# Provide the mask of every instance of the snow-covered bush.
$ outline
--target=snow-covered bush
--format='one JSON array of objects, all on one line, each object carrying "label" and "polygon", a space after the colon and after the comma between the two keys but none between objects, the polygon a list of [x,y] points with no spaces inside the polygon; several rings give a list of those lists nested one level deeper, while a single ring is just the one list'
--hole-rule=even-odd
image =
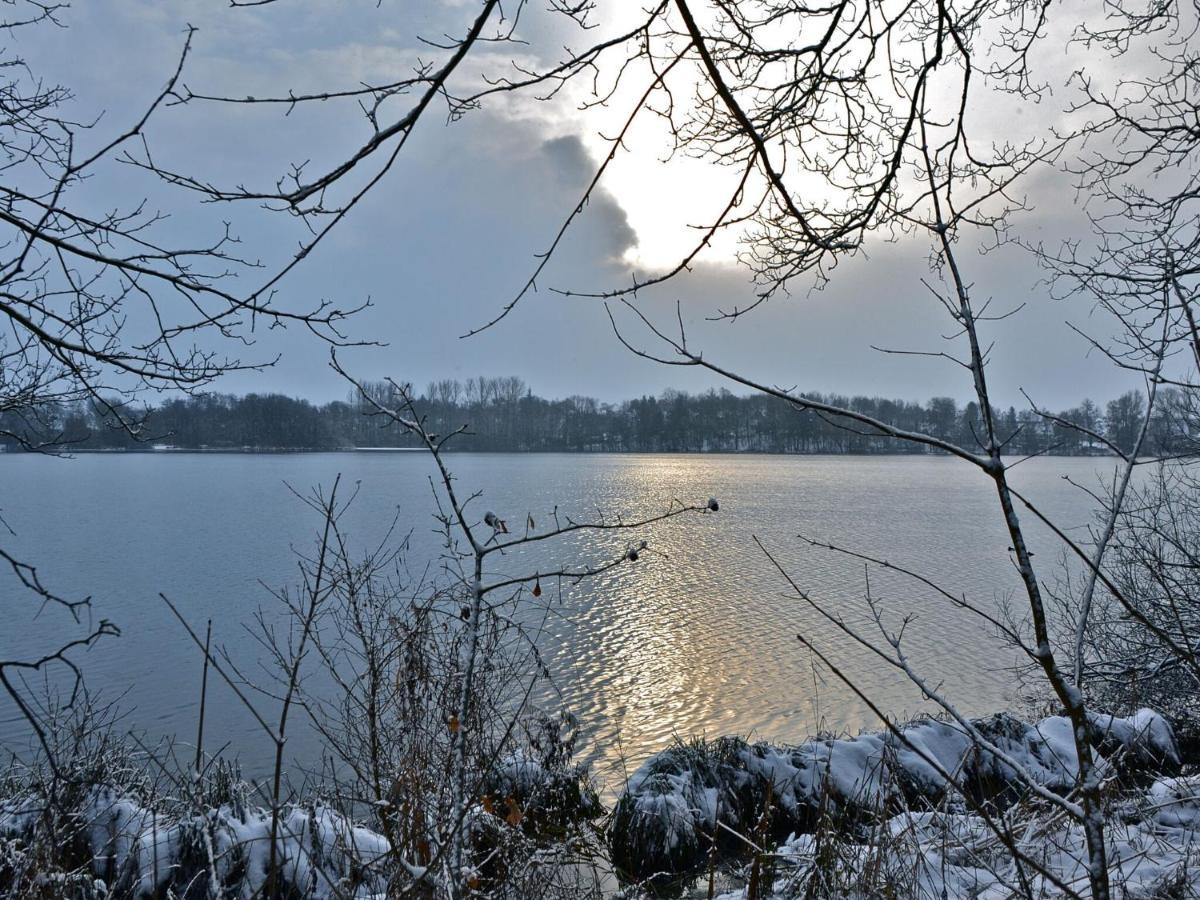
[{"label": "snow-covered bush", "polygon": [[556,718],[536,716],[527,748],[513,751],[490,770],[483,783],[483,799],[494,809],[503,805],[528,834],[563,833],[579,823],[597,819],[604,812],[587,767],[573,763],[575,720],[568,713]]}]

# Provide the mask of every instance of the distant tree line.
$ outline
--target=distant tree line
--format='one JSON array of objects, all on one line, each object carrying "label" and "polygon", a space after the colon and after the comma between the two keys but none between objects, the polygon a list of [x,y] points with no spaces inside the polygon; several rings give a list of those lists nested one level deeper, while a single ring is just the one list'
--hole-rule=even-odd
[{"label": "distant tree line", "polygon": [[[468,430],[452,445],[459,450],[494,451],[733,452],[868,454],[922,451],[918,448],[873,434],[835,417],[800,411],[778,399],[760,395],[740,396],[723,389],[694,394],[676,390],[613,404],[578,395],[552,401],[534,395],[518,376],[430,382],[419,400],[429,430],[444,434],[465,425]],[[322,450],[414,446],[410,435],[370,411],[360,396],[321,405],[277,394],[228,395],[211,393],[170,399],[139,413],[145,423],[139,440],[131,437],[110,408],[82,402],[51,405],[19,420],[0,412],[0,431],[23,435],[27,443],[62,442],[78,449],[146,449],[157,446],[196,449]],[[1105,441],[1122,448],[1133,446],[1145,405],[1141,395],[1131,391],[1101,406],[1090,400],[1056,414],[1012,407],[995,412],[1010,455],[1048,453],[1076,455],[1108,452]],[[977,403],[961,405],[950,397],[935,397],[924,403],[862,396],[819,395],[829,403],[859,411],[898,428],[923,432],[970,446],[982,432]],[[1145,451],[1156,454],[1180,452],[1194,441],[1183,425],[1182,401],[1169,395],[1156,414]],[[371,395],[388,405],[393,388],[387,382],[366,384]],[[1094,439],[1062,423],[1074,423],[1095,434]],[[18,450],[19,441],[9,438],[5,449]]]}]

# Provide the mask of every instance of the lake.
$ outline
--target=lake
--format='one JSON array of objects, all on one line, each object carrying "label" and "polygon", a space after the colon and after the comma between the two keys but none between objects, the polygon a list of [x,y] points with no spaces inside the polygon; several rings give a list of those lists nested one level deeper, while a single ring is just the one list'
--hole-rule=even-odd
[{"label": "lake", "polygon": [[[660,512],[674,497],[692,504],[719,498],[718,515],[681,517],[644,534],[654,552],[588,583],[545,586],[549,613],[537,642],[564,702],[579,718],[590,741],[584,751],[610,786],[618,781],[622,757],[632,766],[677,736],[739,734],[796,742],[817,729],[858,730],[876,722],[868,708],[799,645],[798,632],[814,642],[879,705],[896,716],[922,709],[919,694],[794,595],[753,541],[759,538],[806,592],[850,621],[863,624],[863,564],[804,544],[798,534],[826,540],[912,568],[983,606],[1003,604],[1018,588],[993,488],[981,474],[951,458],[918,456],[826,457],[774,456],[458,454],[447,457],[463,492],[484,491],[474,510],[494,509],[511,522],[547,524],[554,509],[577,518]],[[202,659],[157,595],[166,593],[199,629],[212,617],[215,638],[247,672],[255,672],[262,653],[247,629],[257,608],[273,606],[267,588],[296,583],[295,549],[312,548],[320,522],[292,493],[341,480],[360,491],[343,524],[357,546],[379,541],[397,515],[403,532],[412,531],[409,567],[418,571],[438,556],[430,482],[434,467],[423,453],[316,454],[88,454],[65,460],[18,453],[0,457],[2,515],[15,532],[0,546],[37,567],[47,586],[65,596],[93,596],[95,616],[113,620],[124,632],[81,655],[90,689],[121,705],[121,726],[155,738],[171,734],[193,741]],[[1011,654],[981,622],[912,580],[873,571],[870,588],[892,622],[915,615],[905,634],[911,659],[969,713],[985,713],[1012,703]],[[1114,468],[1105,458],[1039,458],[1014,468],[1014,483],[1076,536],[1090,523],[1091,500],[1062,476],[1093,487]],[[6,572],[0,657],[30,656],[82,631],[55,607],[39,612]],[[239,755],[246,775],[259,776],[271,767],[264,739],[224,685],[212,682],[205,744]],[[607,559],[629,537],[581,533],[527,558],[502,559],[499,575]],[[1052,582],[1060,573],[1060,551],[1046,529],[1029,524],[1041,579]],[[25,728],[6,699],[0,702],[0,747],[21,751],[29,743]],[[299,769],[316,764],[320,751],[312,733],[297,727],[287,749]]]}]

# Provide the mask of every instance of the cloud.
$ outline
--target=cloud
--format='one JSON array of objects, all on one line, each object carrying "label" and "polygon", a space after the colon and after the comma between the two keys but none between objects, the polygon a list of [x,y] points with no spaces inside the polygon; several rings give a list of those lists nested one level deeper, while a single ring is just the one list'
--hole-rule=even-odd
[{"label": "cloud", "polygon": [[[703,222],[724,199],[724,173],[691,159],[658,163],[654,130],[633,131],[611,174],[578,217],[539,284],[501,325],[467,342],[458,336],[493,317],[524,285],[564,220],[579,202],[604,153],[603,122],[583,124],[567,91],[553,103],[506,95],[451,124],[435,109],[420,124],[392,170],[314,256],[280,286],[279,302],[303,309],[325,299],[350,307],[370,297],[375,305],[350,324],[350,336],[387,344],[346,353],[344,361],[363,378],[389,374],[421,383],[435,377],[513,373],[545,395],[590,394],[611,400],[676,386],[696,391],[721,382],[694,369],[663,367],[632,357],[611,335],[603,305],[554,293],[550,287],[595,291],[629,284],[635,263],[644,271],[677,261],[697,235],[685,225]],[[925,245],[909,240],[872,245],[868,254],[840,265],[828,289],[809,293],[804,282],[737,324],[707,322],[706,317],[754,298],[746,272],[709,261],[664,286],[641,292],[637,302],[663,323],[672,323],[677,300],[698,350],[766,382],[816,390],[923,398],[940,393],[967,399],[971,386],[951,362],[880,354],[871,344],[909,350],[943,350],[950,322],[920,280],[928,275]],[[464,12],[441,4],[415,5],[412,19],[396,14],[343,15],[337,3],[304,4],[301,16],[205,8],[190,83],[285,88],[292,84],[349,84],[404,72],[414,51],[402,35],[459,31]],[[1119,373],[1093,357],[1063,322],[1087,318],[1087,305],[1050,300],[1033,260],[1013,247],[987,257],[963,253],[978,297],[995,296],[997,309],[1028,303],[1022,314],[986,327],[997,342],[992,371],[998,404],[1016,403],[1022,386],[1051,407],[1072,404],[1087,393],[1100,400],[1126,389]],[[324,104],[302,111],[190,106],[168,110],[154,129],[154,146],[171,165],[228,183],[273,184],[288,164],[313,156],[312,171],[362,141],[366,126],[360,111]],[[22,47],[46,71],[81,91],[80,109],[108,109],[104,126],[115,128],[163,83],[175,60],[190,4],[122,1],[109,16],[90,4],[73,8],[70,28]],[[246,359],[284,355],[276,369],[222,381],[224,391],[275,390],[322,399],[345,396],[345,386],[326,370],[326,347],[292,329],[258,334],[258,346],[238,353]],[[174,205],[172,224],[187,233],[215,217],[232,216],[248,255],[266,261],[295,251],[299,222],[250,206]],[[1024,184],[1039,199],[1052,198],[1022,226],[1050,242],[1078,229],[1068,178],[1047,169]],[[115,181],[88,184],[99,209],[142,196],[128,172]],[[475,63],[484,67],[510,64],[494,50]]]},{"label": "cloud", "polygon": [[[616,260],[637,246],[637,236],[629,223],[628,216],[617,199],[601,184],[592,194],[580,227],[588,229],[596,239],[590,248],[603,259]],[[582,140],[576,134],[546,140],[540,149],[553,168],[562,186],[582,197],[599,164],[590,157]]]}]

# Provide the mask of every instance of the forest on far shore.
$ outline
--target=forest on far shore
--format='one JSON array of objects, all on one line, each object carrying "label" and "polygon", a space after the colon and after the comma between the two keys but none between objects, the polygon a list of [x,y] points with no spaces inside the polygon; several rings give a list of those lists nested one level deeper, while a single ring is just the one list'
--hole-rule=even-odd
[{"label": "forest on far shore", "polygon": [[[534,395],[522,379],[511,377],[432,381],[421,394],[419,407],[430,430],[442,434],[468,426],[449,446],[456,450],[527,452],[616,452],[921,453],[922,446],[895,440],[835,416],[799,410],[782,400],[762,395],[739,396],[723,389],[691,394],[675,390],[612,404],[581,396],[552,400]],[[56,442],[77,450],[207,449],[212,450],[320,450],[415,446],[414,437],[383,417],[370,415],[374,407],[359,397],[322,404],[277,394],[204,394],[176,397],[145,408],[81,403],[43,405],[33,414],[0,413],[0,447],[18,450]],[[1144,396],[1131,391],[1101,405],[1086,398],[1073,408],[1054,412],[1012,407],[992,410],[1008,454],[1101,454],[1134,445],[1144,412]],[[966,446],[976,446],[983,429],[978,403],[959,404],[951,397],[935,397],[924,403],[864,396],[850,397],[807,393],[802,396],[853,410],[899,430],[924,433]],[[1193,445],[1180,395],[1167,389],[1157,407],[1143,452],[1170,455]],[[393,388],[384,381],[366,385],[369,395],[388,406]],[[140,423],[138,440],[117,424],[118,415]]]}]

